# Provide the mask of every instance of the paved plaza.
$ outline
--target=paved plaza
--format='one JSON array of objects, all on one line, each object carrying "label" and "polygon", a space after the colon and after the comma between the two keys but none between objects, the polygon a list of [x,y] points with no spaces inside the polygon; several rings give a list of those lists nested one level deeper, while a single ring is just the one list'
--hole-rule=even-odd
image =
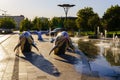
[{"label": "paved plaza", "polygon": [[[43,36],[44,41],[38,41],[37,36],[35,35],[33,35],[36,45],[39,49],[39,51],[37,51],[33,46],[31,53],[27,53],[28,55],[29,56],[24,56],[21,52],[20,50],[15,52],[13,50],[18,41],[19,34],[13,34],[15,35],[10,35],[0,36],[1,39],[2,37],[4,38],[0,40],[1,44],[0,42],[0,80],[109,80],[109,78],[100,78],[97,74],[99,73],[95,72],[94,71],[95,75],[85,74],[78,72],[75,65],[79,59],[80,61],[80,55],[71,53],[72,52],[66,52],[66,55],[64,55],[58,56],[53,54],[49,55],[49,52],[53,46],[53,43],[50,43],[49,38],[48,36]],[[79,65],[78,68],[80,68]],[[17,54],[18,56],[15,55]]]}]

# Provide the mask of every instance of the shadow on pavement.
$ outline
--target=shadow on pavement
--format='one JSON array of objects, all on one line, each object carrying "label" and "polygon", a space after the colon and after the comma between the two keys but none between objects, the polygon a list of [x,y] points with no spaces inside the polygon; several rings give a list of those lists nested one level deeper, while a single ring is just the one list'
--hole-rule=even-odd
[{"label": "shadow on pavement", "polygon": [[28,52],[30,53],[24,53],[22,54],[26,57],[20,57],[22,58],[29,61],[30,62],[35,66],[41,70],[51,75],[58,77],[60,76],[60,72],[58,70],[51,62],[47,60],[41,55],[39,55],[33,52]]},{"label": "shadow on pavement", "polygon": [[75,64],[77,60],[78,59],[74,56],[67,54],[63,54],[61,55],[57,55],[62,58],[64,59],[60,59],[54,58],[57,60],[68,63],[73,64]]}]

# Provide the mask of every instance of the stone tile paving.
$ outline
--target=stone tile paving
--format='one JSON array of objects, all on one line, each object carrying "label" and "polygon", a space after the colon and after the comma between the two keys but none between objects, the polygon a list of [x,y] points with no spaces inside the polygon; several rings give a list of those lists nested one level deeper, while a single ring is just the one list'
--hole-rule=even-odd
[{"label": "stone tile paving", "polygon": [[[90,80],[88,79],[95,80],[99,80],[99,78],[97,77],[86,75],[82,75],[76,71],[74,67],[75,59],[78,57],[77,54],[73,54],[68,52],[66,52],[66,56],[57,56],[53,54],[50,55],[48,54],[53,45],[52,43],[48,42],[48,37],[44,36],[44,39],[47,41],[40,42],[37,40],[37,36],[34,36],[35,41],[40,51],[39,52],[34,48],[32,48],[32,51],[31,56],[29,55],[25,57],[21,52],[19,52],[19,56],[15,56],[16,53],[13,50],[18,41],[18,35],[14,35],[12,36],[0,45],[0,51],[4,50],[3,51],[2,53],[0,53],[2,56],[5,52],[6,58],[4,56],[4,59],[0,60],[0,79],[3,80]],[[52,72],[56,71],[57,73],[55,74]]]}]

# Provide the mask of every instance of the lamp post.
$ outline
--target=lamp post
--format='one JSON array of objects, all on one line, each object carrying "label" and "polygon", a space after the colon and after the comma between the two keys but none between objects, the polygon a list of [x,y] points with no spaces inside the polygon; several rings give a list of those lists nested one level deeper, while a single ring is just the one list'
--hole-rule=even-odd
[{"label": "lamp post", "polygon": [[60,4],[57,6],[63,7],[63,8],[65,12],[65,18],[67,22],[67,18],[68,10],[72,7],[76,5],[64,4]]}]

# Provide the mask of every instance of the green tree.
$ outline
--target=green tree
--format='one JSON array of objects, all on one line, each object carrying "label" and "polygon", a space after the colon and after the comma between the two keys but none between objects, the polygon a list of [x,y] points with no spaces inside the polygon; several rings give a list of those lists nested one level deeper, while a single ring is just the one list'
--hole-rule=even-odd
[{"label": "green tree", "polygon": [[66,20],[64,24],[66,25],[64,26],[67,30],[74,31],[74,30],[77,31],[78,27],[77,29],[76,23],[74,19],[70,19],[68,18],[66,23]]},{"label": "green tree", "polygon": [[40,18],[37,17],[36,16],[32,22],[33,24],[33,28],[32,29],[36,30],[40,30],[42,27],[42,23]]},{"label": "green tree", "polygon": [[100,19],[98,15],[99,14],[95,14],[89,18],[88,23],[89,29],[90,31],[94,31],[96,35],[97,33],[97,27],[100,26]]},{"label": "green tree", "polygon": [[12,18],[6,17],[5,18],[1,18],[0,21],[0,28],[9,29],[14,29],[16,27],[16,23],[15,22]]},{"label": "green tree", "polygon": [[79,17],[76,19],[76,24],[78,28],[82,31],[84,31],[84,27],[81,26],[84,26],[84,22],[85,23],[83,18]]},{"label": "green tree", "polygon": [[48,18],[45,18],[41,19],[42,26],[41,30],[48,30],[49,28],[49,22]]},{"label": "green tree", "polygon": [[99,23],[100,20],[98,15],[96,14],[98,13],[94,13],[92,8],[90,7],[85,7],[85,8],[78,11],[77,14],[78,17],[76,21],[77,27],[82,31],[91,31],[95,30],[96,27],[99,26],[100,22]]},{"label": "green tree", "polygon": [[63,27],[63,23],[65,22],[60,19],[62,18],[54,17],[51,19],[51,26],[52,30],[53,28],[62,27]]},{"label": "green tree", "polygon": [[120,30],[120,6],[118,5],[114,5],[116,6],[111,6],[111,7],[107,9],[103,16],[102,20],[102,24],[105,30],[106,29],[109,31],[116,31]]},{"label": "green tree", "polygon": [[29,30],[31,30],[33,28],[33,24],[32,24],[31,20],[30,20],[27,18],[22,21],[21,22],[20,27],[20,31]]},{"label": "green tree", "polygon": [[33,29],[36,30],[48,30],[49,26],[49,22],[48,18],[41,18],[35,17],[35,18],[32,22],[34,26]]}]

